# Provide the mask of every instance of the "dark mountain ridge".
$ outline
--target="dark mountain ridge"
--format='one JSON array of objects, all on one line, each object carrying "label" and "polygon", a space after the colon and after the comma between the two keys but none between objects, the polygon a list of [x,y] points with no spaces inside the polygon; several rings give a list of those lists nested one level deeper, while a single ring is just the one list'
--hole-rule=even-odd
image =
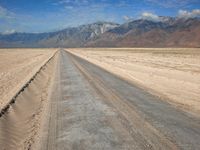
[{"label": "dark mountain ridge", "polygon": [[200,47],[200,18],[188,18],[190,19],[181,18],[165,17],[161,16],[158,20],[154,20],[140,19],[131,21],[120,25],[115,23],[109,22],[99,22],[91,24],[68,28],[59,31],[47,33],[16,33],[4,35],[5,34],[0,34],[0,47],[67,47],[130,47]]},{"label": "dark mountain ridge", "polygon": [[108,31],[99,36],[96,40],[92,41],[90,41],[84,46],[93,47],[200,47],[200,22],[199,18],[191,18],[187,19],[181,18],[167,18],[163,18],[159,21],[154,21],[141,19],[128,22]]},{"label": "dark mountain ridge", "polygon": [[46,33],[20,33],[4,34],[0,34],[0,47],[79,47],[84,45],[87,41],[95,39],[96,37],[113,28],[118,26],[119,24],[108,22],[99,22],[95,23],[86,25],[82,25],[78,27],[72,27],[64,29],[59,31]]}]

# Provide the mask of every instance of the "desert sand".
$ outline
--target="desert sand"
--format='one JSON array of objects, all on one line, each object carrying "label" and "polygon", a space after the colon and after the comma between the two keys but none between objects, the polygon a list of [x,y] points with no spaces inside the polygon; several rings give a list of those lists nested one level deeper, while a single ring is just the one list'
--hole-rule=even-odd
[{"label": "desert sand", "polygon": [[[19,87],[23,86],[24,82],[30,80],[34,74],[34,80],[32,80],[26,88],[16,97],[16,101],[5,114],[1,117],[0,126],[0,141],[1,149],[11,150],[14,149],[18,150],[38,149],[37,147],[40,141],[39,139],[41,135],[40,133],[43,128],[45,128],[44,124],[46,119],[46,115],[48,107],[48,96],[52,81],[54,77],[55,64],[57,59],[55,53],[55,49],[50,50],[42,49],[35,50],[33,49],[27,49],[25,50],[1,50],[1,72],[2,76],[1,81],[1,89],[2,87],[1,93],[4,97],[4,99],[1,99],[1,106],[4,106],[8,101],[10,96],[12,96]],[[43,68],[40,67],[43,66]]]},{"label": "desert sand", "polygon": [[21,86],[25,84],[41,66],[54,54],[55,50],[55,49],[26,49],[0,49],[0,94],[1,98],[0,103],[0,108],[4,107],[12,98],[21,87]]},{"label": "desert sand", "polygon": [[91,62],[133,83],[138,85],[147,90],[151,93],[158,96],[162,99],[172,104],[176,107],[195,114],[200,112],[200,49],[172,48],[163,49],[145,48],[118,48],[114,49],[106,48],[97,49],[93,48],[89,48],[87,49],[71,49],[70,52]]}]

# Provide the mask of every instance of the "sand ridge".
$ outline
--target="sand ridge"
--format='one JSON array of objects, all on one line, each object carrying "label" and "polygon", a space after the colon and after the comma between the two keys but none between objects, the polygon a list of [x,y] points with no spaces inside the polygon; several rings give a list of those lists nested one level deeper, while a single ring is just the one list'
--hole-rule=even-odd
[{"label": "sand ridge", "polygon": [[32,77],[34,73],[36,73],[41,66],[55,53],[56,49],[6,49],[1,49],[0,52],[0,96],[1,94],[0,107],[1,109],[7,104],[9,100],[11,100],[15,93]]},{"label": "sand ridge", "polygon": [[39,72],[35,77],[28,87],[27,87],[18,95],[14,104],[10,106],[10,108],[7,113],[6,113],[1,117],[0,126],[0,144],[2,149],[15,149],[19,150],[24,149],[37,149],[39,142],[41,131],[43,127],[46,115],[48,100],[49,91],[54,75],[55,66],[57,58],[56,56],[51,59],[45,63],[45,66],[41,68]]}]

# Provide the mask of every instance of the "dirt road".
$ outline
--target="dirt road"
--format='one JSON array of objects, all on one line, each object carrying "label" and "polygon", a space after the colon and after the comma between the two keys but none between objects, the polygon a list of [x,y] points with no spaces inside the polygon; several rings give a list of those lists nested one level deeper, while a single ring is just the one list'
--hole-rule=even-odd
[{"label": "dirt road", "polygon": [[95,150],[99,149],[112,150],[149,150],[153,149],[172,150],[180,149],[187,150],[200,150],[200,118],[191,114],[185,112],[149,93],[135,85],[121,78],[114,75],[91,63],[64,50],[60,50],[52,60],[38,74],[35,79],[17,98],[15,103],[11,106],[7,113],[0,118],[0,149],[7,150],[17,149],[22,150],[38,149],[45,150]]},{"label": "dirt road", "polygon": [[62,50],[60,54],[54,86],[51,100],[48,126],[44,131],[41,147],[42,150],[46,149],[50,150],[83,149],[91,150],[98,149],[120,150],[123,149],[180,149],[200,149],[199,140],[200,142],[200,119],[185,113],[177,109],[171,105],[165,102],[137,87],[80,58]]}]

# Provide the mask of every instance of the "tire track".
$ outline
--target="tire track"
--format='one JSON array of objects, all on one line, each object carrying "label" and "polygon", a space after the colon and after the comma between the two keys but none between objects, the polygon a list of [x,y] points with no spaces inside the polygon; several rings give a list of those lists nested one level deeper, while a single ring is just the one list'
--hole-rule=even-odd
[{"label": "tire track", "polygon": [[94,75],[95,74],[90,74],[90,73],[85,66],[84,68],[76,59],[73,59],[74,63],[88,80],[93,81],[89,83],[91,83],[93,87],[97,90],[100,95],[106,97],[104,98],[108,101],[105,102],[112,107],[114,107],[119,114],[119,119],[120,121],[133,138],[136,140],[140,147],[138,148],[143,149],[168,149],[173,150],[178,149],[177,144],[173,143],[164,136],[150,124],[141,117],[136,110],[137,110],[131,103],[124,99],[120,98],[120,96],[106,85],[99,77]]}]

